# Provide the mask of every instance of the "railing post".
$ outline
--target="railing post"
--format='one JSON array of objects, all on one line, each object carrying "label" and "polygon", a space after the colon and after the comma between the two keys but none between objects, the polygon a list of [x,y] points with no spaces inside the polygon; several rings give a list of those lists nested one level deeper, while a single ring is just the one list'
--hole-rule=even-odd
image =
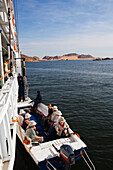
[{"label": "railing post", "polygon": [[2,48],[2,39],[1,38],[2,30],[0,30],[0,69],[1,67],[0,72],[0,76],[3,77],[2,81],[1,79],[2,85],[4,84],[4,74],[3,65],[3,61]]},{"label": "railing post", "polygon": [[2,122],[0,125],[0,129],[3,129],[0,131],[0,135],[1,147],[3,159],[3,161],[5,161],[9,160],[8,156],[9,158],[8,153],[7,142],[7,138],[5,129],[4,124],[4,118]]}]

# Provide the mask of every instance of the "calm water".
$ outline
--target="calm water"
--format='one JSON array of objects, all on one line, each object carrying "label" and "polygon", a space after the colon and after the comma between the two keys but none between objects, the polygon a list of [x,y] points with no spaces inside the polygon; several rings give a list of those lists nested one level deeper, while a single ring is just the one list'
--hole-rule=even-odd
[{"label": "calm water", "polygon": [[[54,104],[58,106],[59,110],[61,110],[64,116],[72,129],[80,135],[82,140],[86,143],[88,147],[87,151],[95,166],[99,170],[113,170],[113,61],[52,61],[50,62],[46,62],[26,63],[27,70],[28,82],[30,87],[29,91],[29,95],[32,99],[35,98],[37,89],[38,91],[40,89],[44,104],[50,104],[48,103]],[[88,168],[83,160],[72,167],[72,170],[76,169],[81,170],[87,170]]]}]

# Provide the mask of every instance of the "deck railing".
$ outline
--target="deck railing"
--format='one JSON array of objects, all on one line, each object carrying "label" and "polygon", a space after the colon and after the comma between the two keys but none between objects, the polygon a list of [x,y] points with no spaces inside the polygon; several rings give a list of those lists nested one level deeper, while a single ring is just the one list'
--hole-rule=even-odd
[{"label": "deck railing", "polygon": [[4,162],[10,160],[11,160],[13,153],[15,156],[15,148],[16,130],[16,125],[12,121],[13,118],[14,120],[17,113],[17,100],[18,90],[17,77],[15,73],[12,77],[8,78],[7,82],[5,83],[3,87],[0,91],[0,155],[2,162]]}]

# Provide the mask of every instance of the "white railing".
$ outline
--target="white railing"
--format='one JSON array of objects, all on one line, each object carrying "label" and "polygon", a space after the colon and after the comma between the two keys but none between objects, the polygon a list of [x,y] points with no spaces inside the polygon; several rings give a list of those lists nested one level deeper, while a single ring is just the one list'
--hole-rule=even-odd
[{"label": "white railing", "polygon": [[13,118],[14,120],[17,113],[17,100],[18,90],[17,77],[15,73],[14,76],[9,78],[0,91],[0,155],[2,162],[4,162],[12,159],[12,155],[15,155],[14,152],[15,152],[15,148],[16,132],[16,125],[12,121]]}]

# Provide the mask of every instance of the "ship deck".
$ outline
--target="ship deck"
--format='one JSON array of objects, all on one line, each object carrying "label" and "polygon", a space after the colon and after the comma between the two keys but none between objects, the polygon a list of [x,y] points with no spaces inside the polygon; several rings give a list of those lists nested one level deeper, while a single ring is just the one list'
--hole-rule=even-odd
[{"label": "ship deck", "polygon": [[17,107],[20,108],[24,108],[33,106],[31,105],[33,104],[29,102],[33,101],[28,97],[27,98],[24,102],[22,101],[17,103]]}]

